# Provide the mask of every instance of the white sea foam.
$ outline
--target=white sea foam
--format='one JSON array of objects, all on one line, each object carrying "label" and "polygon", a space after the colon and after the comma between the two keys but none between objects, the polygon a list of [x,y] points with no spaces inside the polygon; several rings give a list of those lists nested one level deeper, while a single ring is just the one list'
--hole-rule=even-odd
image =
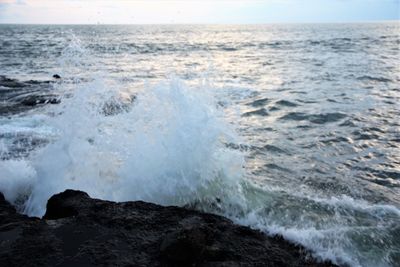
[{"label": "white sea foam", "polygon": [[[345,196],[327,198],[266,187],[259,188],[243,178],[244,154],[226,147],[225,143],[238,143],[239,139],[232,126],[226,122],[213,97],[212,91],[208,87],[193,88],[174,78],[159,84],[147,86],[141,90],[132,91],[107,81],[97,75],[89,82],[76,84],[72,96],[68,85],[67,93],[60,104],[51,106],[45,115],[16,119],[0,128],[1,133],[32,134],[48,138],[52,143],[38,149],[27,158],[18,160],[13,159],[0,161],[0,191],[24,213],[37,216],[43,215],[48,197],[69,188],[86,191],[93,197],[117,201],[144,200],[166,205],[183,205],[190,204],[207,211],[225,215],[237,222],[274,234],[280,234],[288,239],[312,249],[313,255],[321,259],[331,259],[336,263],[354,266],[392,266],[390,260],[381,260],[392,253],[389,245],[383,245],[378,242],[387,238],[388,230],[400,219],[399,210],[391,205],[375,204]],[[377,255],[367,256],[370,252],[362,250],[366,241]],[[131,102],[133,93],[136,98]]]},{"label": "white sea foam", "polygon": [[1,175],[0,184],[0,190],[4,195],[7,200],[16,205],[23,205],[26,200],[26,197],[30,195],[33,185],[37,184],[35,172],[30,163],[24,160],[7,160],[5,161],[0,161],[0,171]]},{"label": "white sea foam", "polygon": [[346,196],[331,197],[327,198],[290,193],[280,190],[265,188],[252,188],[253,198],[259,200],[248,203],[249,211],[246,215],[232,218],[238,223],[248,225],[254,228],[259,229],[271,234],[279,234],[292,241],[303,245],[313,251],[313,255],[321,260],[328,259],[339,265],[362,266],[397,266],[393,260],[398,252],[399,241],[396,236],[400,230],[400,218],[399,209],[393,205],[376,204]]},{"label": "white sea foam", "polygon": [[[46,128],[52,128],[57,137],[52,143],[34,153],[24,162],[2,161],[1,171],[4,175],[0,189],[6,193],[6,197],[13,202],[16,198],[16,194],[30,192],[28,201],[24,204],[24,212],[30,215],[43,215],[47,199],[53,194],[69,188],[87,191],[92,197],[121,201],[126,200],[144,200],[164,204],[182,205],[196,201],[208,199],[213,202],[217,197],[231,203],[236,202],[240,203],[243,157],[240,153],[227,149],[224,144],[237,138],[231,126],[223,120],[222,115],[207,88],[189,88],[176,79],[160,84],[148,87],[137,93],[137,97],[130,107],[122,109],[114,105],[127,105],[127,103],[116,102],[115,99],[121,99],[121,88],[111,88],[100,77],[91,82],[78,85],[73,95],[63,99],[61,104],[53,107],[49,115],[45,121]],[[26,126],[20,126],[19,131],[27,131]],[[26,190],[14,190],[24,185]],[[16,164],[24,165],[17,169]]]},{"label": "white sea foam", "polygon": [[[190,87],[173,77],[158,84],[145,86],[139,90],[133,90],[122,84],[109,81],[103,77],[108,75],[95,74],[82,80],[73,78],[89,62],[87,52],[75,37],[72,42],[62,53],[60,74],[66,80],[55,86],[63,96],[61,104],[49,106],[44,115],[30,115],[0,121],[0,135],[32,135],[47,139],[50,143],[32,152],[27,158],[0,160],[0,191],[23,212],[30,215],[43,215],[48,197],[69,188],[86,191],[93,197],[115,201],[144,200],[166,205],[191,205],[204,210],[225,215],[237,222],[274,234],[281,234],[286,238],[312,249],[314,256],[353,266],[393,266],[393,255],[400,246],[398,239],[391,237],[399,232],[400,213],[397,207],[384,204],[376,204],[346,196],[326,197],[316,194],[307,188],[297,191],[293,188],[273,188],[266,185],[260,189],[244,178],[244,156],[241,152],[227,148],[226,143],[241,143],[232,125],[226,121],[214,98],[213,90],[208,86]],[[0,156],[8,153],[9,143],[0,138]],[[244,98],[242,94],[244,90],[237,90],[238,98]],[[136,96],[132,103],[132,94]]]}]

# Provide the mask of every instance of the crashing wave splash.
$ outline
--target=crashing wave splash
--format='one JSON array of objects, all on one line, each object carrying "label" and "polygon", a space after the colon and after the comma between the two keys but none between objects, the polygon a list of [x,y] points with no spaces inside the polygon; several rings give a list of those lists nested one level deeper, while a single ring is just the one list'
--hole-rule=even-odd
[{"label": "crashing wave splash", "polygon": [[[226,144],[239,143],[239,139],[231,124],[226,122],[213,97],[212,89],[207,85],[192,89],[174,77],[161,84],[144,87],[141,91],[126,89],[122,85],[110,83],[99,75],[95,75],[84,81],[73,79],[60,83],[58,89],[63,96],[60,104],[47,107],[46,114],[14,118],[11,130],[29,132],[49,140],[49,144],[38,148],[27,157],[19,159],[5,159],[0,162],[0,191],[24,213],[37,216],[44,215],[46,202],[50,196],[68,188],[86,191],[92,197],[116,201],[143,200],[165,205],[188,205],[207,211],[225,215],[240,223],[274,234],[280,234],[313,250],[314,255],[322,259],[331,259],[336,263],[354,266],[391,266],[400,246],[391,236],[399,233],[400,210],[394,206],[373,204],[343,196],[328,198],[291,192],[286,188],[260,188],[244,178],[244,156],[240,151],[229,148]],[[61,77],[73,77],[88,59],[88,54],[75,39],[64,52],[60,62],[64,67]],[[6,153],[7,147],[0,139],[0,151]]]},{"label": "crashing wave splash", "polygon": [[[38,150],[25,160],[11,160],[1,162],[1,168],[6,175],[1,188],[8,199],[15,203],[21,198],[21,192],[29,192],[29,197],[23,205],[23,212],[32,215],[43,215],[46,201],[53,194],[69,188],[84,190],[94,197],[119,201],[138,199],[168,205],[183,205],[194,201],[219,198],[229,198],[229,202],[235,202],[234,198],[240,198],[241,179],[243,172],[243,156],[236,151],[228,150],[224,143],[233,141],[236,137],[235,133],[228,124],[223,122],[220,112],[215,104],[209,104],[212,100],[205,89],[195,90],[185,86],[173,78],[170,82],[151,87],[139,93],[133,100],[129,94],[121,94],[119,90],[110,90],[108,86],[98,80],[77,86],[73,95],[62,99],[62,104],[51,108],[50,116],[42,120],[55,131],[56,137],[50,144]],[[236,191],[236,196],[231,195]]]}]

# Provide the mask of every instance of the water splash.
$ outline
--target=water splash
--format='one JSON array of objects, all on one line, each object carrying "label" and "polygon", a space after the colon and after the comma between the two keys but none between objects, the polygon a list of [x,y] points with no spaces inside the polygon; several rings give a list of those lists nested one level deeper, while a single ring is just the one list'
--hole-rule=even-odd
[{"label": "water splash", "polygon": [[[234,141],[237,137],[231,126],[223,120],[222,114],[207,88],[189,88],[177,79],[146,88],[133,97],[131,92],[126,92],[121,88],[113,88],[99,77],[90,82],[77,84],[73,95],[64,96],[61,104],[49,108],[49,115],[45,121],[46,125],[52,128],[57,136],[55,141],[32,154],[27,160],[18,162],[25,168],[14,168],[10,162],[1,162],[11,170],[5,175],[17,185],[24,184],[30,193],[27,201],[24,205],[24,212],[30,215],[42,215],[48,198],[53,194],[69,188],[84,190],[94,197],[119,201],[130,200],[144,200],[164,204],[184,205],[196,201],[230,198],[229,203],[235,202],[232,198],[240,198],[243,157],[240,153],[227,149],[224,143]],[[13,189],[5,190],[10,185],[4,184],[0,188],[6,192]],[[9,173],[12,169],[20,170],[16,173]],[[14,201],[16,197],[10,197],[6,194],[9,200]],[[26,190],[14,190],[26,194]]]},{"label": "water splash", "polygon": [[[214,92],[209,86],[189,87],[177,79],[172,78],[161,83],[132,89],[124,84],[107,80],[107,73],[94,73],[88,77],[81,78],[80,71],[89,64],[98,65],[78,40],[74,40],[64,51],[60,60],[60,73],[64,80],[55,87],[63,97],[61,104],[46,108],[46,115],[13,118],[14,128],[5,132],[29,131],[36,127],[24,127],[32,121],[46,126],[34,130],[32,134],[48,138],[50,144],[35,151],[24,159],[8,159],[0,161],[0,191],[23,212],[32,215],[42,215],[48,198],[53,194],[69,188],[84,190],[94,197],[118,201],[133,200],[144,200],[166,205],[189,205],[203,210],[228,216],[235,221],[274,234],[278,233],[313,250],[314,255],[322,259],[330,259],[340,264],[355,266],[394,266],[400,257],[399,230],[399,209],[394,206],[369,202],[341,195],[335,190],[334,197],[328,196],[326,190],[319,194],[310,187],[292,188],[293,182],[274,189],[270,184],[259,188],[243,178],[244,156],[238,151],[229,148],[224,144],[236,144],[241,143],[232,126],[226,121],[214,98]],[[8,144],[1,142],[0,149],[7,154]],[[249,93],[239,90],[243,97],[247,97]]]}]

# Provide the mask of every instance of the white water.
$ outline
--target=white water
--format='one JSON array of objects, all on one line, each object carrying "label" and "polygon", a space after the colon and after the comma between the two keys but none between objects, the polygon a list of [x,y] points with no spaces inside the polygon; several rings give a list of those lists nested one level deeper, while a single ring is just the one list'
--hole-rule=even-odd
[{"label": "white water", "polygon": [[[350,237],[368,232],[384,242],[387,228],[400,218],[400,212],[396,207],[388,205],[373,205],[344,196],[329,198],[307,195],[298,190],[286,193],[278,188],[259,188],[245,179],[243,153],[226,147],[225,143],[240,143],[240,139],[235,132],[232,125],[225,121],[222,112],[218,109],[211,90],[205,84],[194,89],[174,78],[156,85],[148,85],[141,90],[133,91],[108,82],[96,75],[91,82],[74,84],[74,94],[63,97],[61,104],[48,107],[45,115],[34,115],[17,119],[3,127],[3,131],[38,136],[52,140],[49,144],[35,151],[26,159],[13,159],[0,161],[0,191],[24,213],[35,216],[42,216],[49,197],[68,188],[86,191],[91,197],[116,201],[143,200],[165,205],[193,205],[200,209],[225,215],[237,222],[274,234],[282,234],[288,239],[302,244],[315,251],[314,256],[356,266],[366,266],[359,259],[364,257]],[[357,216],[382,218],[368,226],[358,226]],[[372,261],[376,256],[369,258],[369,262],[376,266],[391,266],[378,261]],[[299,206],[303,209],[303,213],[297,214]],[[132,94],[137,96],[131,104]],[[390,251],[377,256],[387,256]],[[316,221],[311,216],[320,216]],[[59,90],[64,90],[61,83]],[[320,210],[315,212],[316,205]],[[363,237],[367,241],[370,237]]]},{"label": "white water", "polygon": [[[166,205],[182,205],[196,201],[208,199],[213,202],[216,197],[241,202],[240,184],[243,171],[243,156],[235,151],[228,150],[224,144],[237,138],[231,126],[223,121],[221,115],[206,88],[190,89],[176,79],[154,86],[150,86],[139,93],[133,103],[123,103],[130,96],[123,98],[120,87],[116,90],[108,86],[99,78],[91,82],[78,85],[72,97],[62,99],[62,104],[54,106],[47,118],[43,120],[46,126],[52,128],[57,135],[55,141],[34,153],[26,160],[1,161],[1,173],[5,174],[0,189],[10,201],[15,202],[19,194],[30,192],[28,201],[23,205],[24,213],[37,216],[43,215],[47,200],[51,195],[69,188],[84,190],[93,197],[118,201],[135,200],[144,200]],[[105,104],[111,102],[113,107],[125,105],[130,108],[108,116]]]},{"label": "white water", "polygon": [[[317,195],[309,188],[273,188],[265,185],[260,189],[246,180],[244,156],[241,152],[227,148],[226,143],[238,144],[242,141],[235,132],[234,126],[226,121],[216,102],[213,88],[207,82],[192,88],[175,78],[170,78],[161,83],[130,88],[124,84],[107,80],[107,73],[95,73],[84,82],[74,78],[92,59],[76,40],[64,51],[60,61],[60,75],[68,78],[56,88],[63,95],[61,104],[46,107],[42,115],[29,114],[2,122],[0,132],[34,136],[49,140],[50,144],[36,150],[24,159],[7,159],[0,162],[0,191],[24,213],[37,216],[43,215],[48,197],[69,188],[86,191],[92,197],[118,201],[143,200],[166,205],[182,205],[191,204],[201,209],[226,215],[236,221],[272,233],[278,233],[315,251],[315,256],[354,266],[395,266],[388,256],[400,253],[395,234],[399,232],[400,210],[392,205],[376,204],[339,194],[335,197]],[[1,139],[0,149],[5,153],[9,144]],[[132,95],[137,96],[131,104]]]}]

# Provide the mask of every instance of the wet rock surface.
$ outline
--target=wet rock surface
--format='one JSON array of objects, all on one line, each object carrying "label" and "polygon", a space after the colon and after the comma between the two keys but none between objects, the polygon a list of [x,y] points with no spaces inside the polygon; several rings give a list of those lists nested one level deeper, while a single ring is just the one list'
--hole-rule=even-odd
[{"label": "wet rock surface", "polygon": [[27,217],[16,212],[0,193],[0,266],[334,266],[329,263],[316,263],[303,248],[289,243],[280,237],[269,237],[258,231],[234,224],[229,220],[220,216],[199,212],[177,207],[166,207],[139,201],[118,203],[90,198],[85,192],[69,190],[53,196],[48,202],[46,214],[43,219]]},{"label": "wet rock surface", "polygon": [[33,108],[48,104],[56,104],[60,103],[60,100],[55,92],[53,87],[54,81],[35,81],[37,80],[22,81],[15,79],[9,78],[3,75],[0,75],[0,115],[12,115],[27,111]]}]

